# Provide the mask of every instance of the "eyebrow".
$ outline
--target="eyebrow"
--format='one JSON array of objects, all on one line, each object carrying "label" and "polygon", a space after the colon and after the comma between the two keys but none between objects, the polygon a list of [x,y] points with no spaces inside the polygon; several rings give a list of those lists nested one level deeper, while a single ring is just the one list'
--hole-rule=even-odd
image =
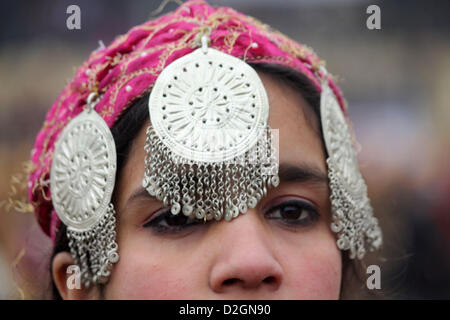
[{"label": "eyebrow", "polygon": [[131,202],[138,199],[156,199],[156,198],[150,195],[147,190],[142,187],[140,187],[131,194],[127,201],[125,206],[126,206]]},{"label": "eyebrow", "polygon": [[[326,174],[320,169],[312,165],[306,164],[299,164],[283,163],[279,165],[278,175],[281,182],[286,182],[309,183],[323,185],[328,186],[328,178]],[[147,190],[142,187],[140,187],[133,192],[128,199],[126,203],[125,208],[130,203],[139,199],[157,199],[150,195]]]},{"label": "eyebrow", "polygon": [[327,174],[323,172],[320,168],[309,164],[301,164],[281,163],[279,166],[278,175],[281,182],[298,182],[305,183],[324,184],[328,185],[328,179]]}]

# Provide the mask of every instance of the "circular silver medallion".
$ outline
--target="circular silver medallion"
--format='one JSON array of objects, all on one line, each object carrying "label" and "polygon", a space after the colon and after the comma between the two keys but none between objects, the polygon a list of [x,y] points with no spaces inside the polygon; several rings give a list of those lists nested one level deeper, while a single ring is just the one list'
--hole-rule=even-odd
[{"label": "circular silver medallion", "polygon": [[149,111],[151,121],[156,133],[163,142],[173,153],[186,159],[205,162],[217,162],[232,159],[250,149],[257,141],[262,129],[266,126],[269,112],[269,105],[265,88],[255,70],[242,60],[209,47],[206,54],[199,48],[193,52],[176,60],[164,69],[156,80],[149,99]]},{"label": "circular silver medallion", "polygon": [[59,217],[71,230],[80,231],[86,231],[92,228],[103,216],[107,211],[110,202],[115,181],[116,165],[116,155],[115,144],[109,128],[99,114],[93,110],[83,112],[69,122],[60,135],[56,144],[51,169],[51,193],[53,205]]}]

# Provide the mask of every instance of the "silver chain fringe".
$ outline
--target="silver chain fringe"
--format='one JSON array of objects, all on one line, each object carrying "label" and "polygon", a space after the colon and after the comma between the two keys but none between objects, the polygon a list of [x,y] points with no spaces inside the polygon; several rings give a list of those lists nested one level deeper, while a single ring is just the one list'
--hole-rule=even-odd
[{"label": "silver chain fringe", "polygon": [[175,215],[181,212],[186,216],[194,216],[198,219],[210,220],[223,218],[228,221],[251,208],[255,207],[262,197],[266,196],[267,188],[279,186],[278,161],[273,143],[273,134],[270,127],[266,127],[255,145],[244,153],[230,160],[212,163],[189,160],[176,155],[164,144],[150,125],[147,130],[145,168],[145,175],[143,181],[143,186],[150,194],[163,202],[165,206],[171,206],[171,213]]},{"label": "silver chain fringe", "polygon": [[96,284],[106,283],[111,273],[112,267],[119,259],[118,248],[116,241],[116,232],[115,230],[116,222],[114,206],[110,204],[106,213],[96,225],[88,231],[81,232],[67,229],[67,236],[69,240],[69,245],[71,254],[76,264],[80,267],[81,279],[82,282],[87,288],[92,282]]},{"label": "silver chain fringe", "polygon": [[[366,252],[366,247],[370,252],[374,251],[380,247],[382,243],[382,233],[377,219],[373,214],[373,210],[370,204],[370,201],[365,192],[356,192],[352,194],[349,187],[345,187],[344,179],[341,177],[329,157],[327,160],[329,183],[331,193],[330,197],[332,210],[332,219],[331,230],[337,234],[337,245],[340,250],[350,250],[349,257],[352,259],[356,258],[362,259]],[[362,182],[358,188],[367,188]]]}]

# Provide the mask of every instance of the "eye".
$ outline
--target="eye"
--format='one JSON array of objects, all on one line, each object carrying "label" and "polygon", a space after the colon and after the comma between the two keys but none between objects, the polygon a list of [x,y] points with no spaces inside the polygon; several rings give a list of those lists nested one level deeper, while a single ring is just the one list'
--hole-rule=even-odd
[{"label": "eye", "polygon": [[278,204],[268,209],[265,214],[266,219],[274,220],[278,220],[282,223],[286,225],[293,226],[308,226],[314,224],[318,220],[319,216],[318,212],[314,205],[307,201],[303,200],[289,200]]},{"label": "eye", "polygon": [[170,208],[164,208],[161,214],[158,215],[154,218],[147,222],[142,226],[145,228],[151,228],[156,231],[162,233],[172,233],[179,232],[190,227],[194,225],[203,224],[205,221],[188,217],[181,213],[177,215],[173,215],[170,211]]}]

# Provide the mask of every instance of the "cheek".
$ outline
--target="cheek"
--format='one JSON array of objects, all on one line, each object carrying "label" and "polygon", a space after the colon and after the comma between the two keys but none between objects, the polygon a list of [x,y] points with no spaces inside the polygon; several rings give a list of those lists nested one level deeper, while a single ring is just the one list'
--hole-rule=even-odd
[{"label": "cheek", "polygon": [[183,266],[178,257],[165,253],[161,252],[150,246],[143,240],[137,241],[130,240],[124,241],[119,245],[120,251],[120,260],[114,268],[112,275],[105,289],[105,298],[110,299],[194,299],[193,293],[195,292],[194,282],[192,276],[196,271]]},{"label": "cheek", "polygon": [[310,243],[312,245],[302,245],[302,247],[294,249],[290,247],[287,260],[284,265],[288,266],[286,270],[286,279],[288,286],[290,286],[295,299],[338,299],[340,294],[340,289],[342,269],[341,254],[335,243],[334,238],[322,238]]}]

